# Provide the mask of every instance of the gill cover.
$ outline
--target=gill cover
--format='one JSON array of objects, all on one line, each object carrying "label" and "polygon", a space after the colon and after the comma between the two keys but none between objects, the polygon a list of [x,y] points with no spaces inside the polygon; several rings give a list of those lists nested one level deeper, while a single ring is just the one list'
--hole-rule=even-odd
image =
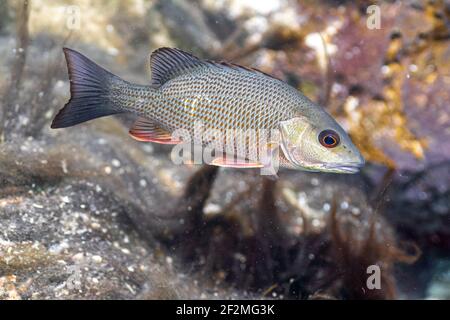
[{"label": "gill cover", "polygon": [[296,117],[282,122],[280,122],[280,127],[281,143],[280,141],[281,148],[285,157],[293,164],[301,166],[306,165],[297,159],[293,157],[295,149],[299,146],[305,132],[306,132],[309,125],[305,117]]}]

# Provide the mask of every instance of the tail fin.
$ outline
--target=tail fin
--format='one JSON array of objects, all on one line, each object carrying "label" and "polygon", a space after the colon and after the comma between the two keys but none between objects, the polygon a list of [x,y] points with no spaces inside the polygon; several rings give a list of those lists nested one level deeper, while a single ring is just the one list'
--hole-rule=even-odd
[{"label": "tail fin", "polygon": [[78,52],[68,48],[63,48],[67,64],[70,82],[70,89],[71,97],[69,101],[59,112],[52,121],[51,128],[63,128],[72,126],[89,120],[122,112],[113,106],[110,100],[109,95],[110,86],[112,81],[119,78],[102,68],[86,57]]}]

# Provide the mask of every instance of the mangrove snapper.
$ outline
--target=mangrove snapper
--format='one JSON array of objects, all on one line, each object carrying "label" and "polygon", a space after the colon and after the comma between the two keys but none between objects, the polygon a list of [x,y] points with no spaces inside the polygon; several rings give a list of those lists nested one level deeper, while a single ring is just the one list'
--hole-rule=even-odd
[{"label": "mangrove snapper", "polygon": [[[260,71],[231,63],[202,60],[178,49],[161,48],[151,53],[151,85],[132,84],[116,76],[97,65],[86,57],[72,49],[64,48],[69,73],[71,97],[69,102],[61,109],[52,122],[51,128],[64,128],[97,118],[120,113],[131,112],[140,116],[130,130],[131,136],[138,140],[167,144],[184,144],[187,134],[194,145],[214,149],[209,164],[227,167],[248,168],[268,168],[279,162],[281,166],[300,170],[346,173],[356,173],[364,163],[363,157],[342,128],[329,114],[298,91],[284,82]],[[200,127],[202,135],[195,130]],[[185,133],[180,135],[180,129]]]}]

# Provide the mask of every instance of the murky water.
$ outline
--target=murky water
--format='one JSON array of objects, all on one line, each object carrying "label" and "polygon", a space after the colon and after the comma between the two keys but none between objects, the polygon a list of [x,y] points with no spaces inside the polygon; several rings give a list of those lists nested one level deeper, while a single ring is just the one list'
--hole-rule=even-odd
[{"label": "murky water", "polygon": [[[425,4],[421,1],[381,1],[370,7],[363,2],[337,1],[239,1],[235,0],[157,1],[63,1],[30,0],[0,2],[0,116],[0,299],[86,298],[165,299],[195,298],[356,299],[450,299],[450,122],[449,5],[444,0]],[[175,165],[170,158],[171,146],[133,140],[127,133],[135,118],[131,114],[106,117],[67,129],[50,130],[51,120],[69,99],[70,89],[62,47],[74,48],[129,82],[150,84],[149,54],[158,47],[177,47],[204,59],[223,60],[262,70],[288,83],[325,108],[344,127],[367,161],[360,173],[352,175],[281,170],[275,180],[260,175],[259,169],[238,169],[196,165]]]}]

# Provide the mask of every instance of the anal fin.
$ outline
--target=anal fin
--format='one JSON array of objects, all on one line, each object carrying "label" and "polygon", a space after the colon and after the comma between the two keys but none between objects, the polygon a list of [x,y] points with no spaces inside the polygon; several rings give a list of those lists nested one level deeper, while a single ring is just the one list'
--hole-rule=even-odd
[{"label": "anal fin", "polygon": [[135,139],[139,141],[152,142],[162,144],[177,144],[182,141],[177,140],[173,140],[170,132],[160,127],[152,121],[142,117],[139,117],[135,122],[129,131],[129,134]]}]

